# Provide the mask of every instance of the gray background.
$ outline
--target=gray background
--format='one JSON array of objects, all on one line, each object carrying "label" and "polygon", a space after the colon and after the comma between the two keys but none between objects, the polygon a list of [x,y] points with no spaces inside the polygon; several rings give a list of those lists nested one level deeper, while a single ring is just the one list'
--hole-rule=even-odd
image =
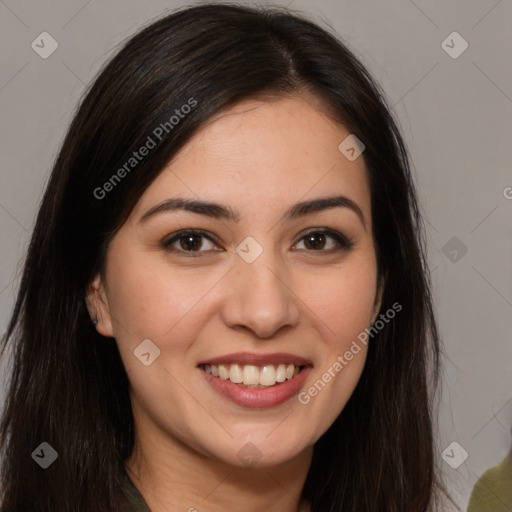
[{"label": "gray background", "polygon": [[[280,3],[311,13],[319,23],[328,22],[344,39],[382,85],[409,145],[428,229],[429,254],[437,311],[445,347],[443,387],[439,429],[439,460],[449,488],[464,510],[473,484],[485,469],[498,463],[510,451],[512,416],[512,343],[512,198],[511,145],[512,99],[512,3],[506,0],[472,0],[444,1],[401,0],[381,1],[325,0],[313,2],[287,0]],[[1,120],[0,227],[0,329],[5,330],[35,215],[49,172],[80,95],[115,47],[142,25],[187,2],[171,1],[49,0],[41,4],[25,0],[0,0],[0,102]],[[41,32],[48,31],[60,46],[48,59],[42,59],[30,46]],[[451,32],[458,31],[470,47],[457,58],[452,58],[441,45]],[[456,470],[440,455],[455,440],[469,456]],[[463,452],[457,446],[447,458],[453,466]],[[446,44],[461,49],[458,41],[449,39]]]}]

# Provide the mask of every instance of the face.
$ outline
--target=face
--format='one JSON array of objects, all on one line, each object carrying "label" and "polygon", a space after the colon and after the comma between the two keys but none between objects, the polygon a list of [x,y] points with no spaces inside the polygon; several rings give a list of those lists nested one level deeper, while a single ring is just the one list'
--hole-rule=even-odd
[{"label": "face", "polygon": [[[240,467],[255,456],[266,467],[288,461],[309,449],[341,412],[360,378],[366,358],[366,345],[352,342],[372,323],[378,310],[376,259],[373,245],[369,185],[362,156],[349,161],[337,148],[350,132],[326,116],[315,98],[300,95],[272,101],[248,100],[218,115],[198,132],[151,184],[109,246],[104,277],[98,275],[89,289],[91,315],[99,319],[98,331],[115,339],[130,380],[135,426],[160,439],[160,443],[179,444],[198,454]],[[184,201],[197,201],[196,207],[183,208]]]}]

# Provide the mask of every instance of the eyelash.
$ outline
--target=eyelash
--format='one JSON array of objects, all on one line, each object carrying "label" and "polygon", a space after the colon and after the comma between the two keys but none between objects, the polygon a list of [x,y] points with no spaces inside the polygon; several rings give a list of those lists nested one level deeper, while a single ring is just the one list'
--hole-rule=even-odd
[{"label": "eyelash", "polygon": [[[323,255],[327,255],[342,251],[348,251],[354,246],[354,242],[350,241],[345,235],[333,230],[324,228],[311,230],[304,234],[297,243],[303,240],[308,236],[312,234],[319,234],[326,235],[336,241],[339,247],[328,250],[312,250],[304,249],[308,252]],[[161,244],[163,248],[169,251],[184,255],[188,255],[184,257],[199,257],[204,256],[200,253],[208,252],[210,251],[188,251],[172,247],[173,244],[188,235],[201,236],[216,244],[215,240],[204,231],[199,229],[188,229],[177,232],[169,238],[163,241]]]}]

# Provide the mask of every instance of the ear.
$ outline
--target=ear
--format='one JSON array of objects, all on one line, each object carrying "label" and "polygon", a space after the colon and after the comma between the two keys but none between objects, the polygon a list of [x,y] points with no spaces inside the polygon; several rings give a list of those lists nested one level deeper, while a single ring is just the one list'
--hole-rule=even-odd
[{"label": "ear", "polygon": [[377,290],[372,313],[370,325],[373,325],[377,318],[382,302],[383,294],[385,286],[387,280],[387,276],[381,276],[378,280],[377,286]]},{"label": "ear", "polygon": [[96,329],[99,334],[108,337],[113,337],[112,318],[110,313],[110,309],[103,279],[99,272],[89,284],[86,291],[86,304],[92,321],[97,321]]}]

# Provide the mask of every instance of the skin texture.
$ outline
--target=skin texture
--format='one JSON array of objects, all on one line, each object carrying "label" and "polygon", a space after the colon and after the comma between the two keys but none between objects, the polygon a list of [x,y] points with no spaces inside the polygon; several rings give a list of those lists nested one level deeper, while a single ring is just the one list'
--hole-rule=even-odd
[{"label": "skin texture", "polygon": [[[105,275],[98,275],[88,288],[89,311],[98,321],[99,333],[115,338],[130,380],[136,435],[135,450],[125,466],[153,512],[195,510],[297,511],[309,509],[299,499],[310,463],[314,444],[341,412],[360,378],[366,356],[366,346],[305,406],[294,397],[281,405],[261,410],[237,406],[213,390],[196,366],[203,360],[234,352],[288,352],[310,359],[314,366],[302,390],[308,390],[376,317],[379,305],[376,261],[372,233],[370,192],[363,157],[350,162],[337,148],[350,132],[327,116],[321,104],[306,93],[276,100],[249,100],[216,116],[195,135],[147,189],[109,246]],[[139,222],[144,213],[163,200],[176,196],[217,202],[239,211],[240,221],[215,219],[187,211],[164,212]],[[365,225],[351,208],[336,207],[292,220],[280,220],[286,210],[299,201],[344,194],[361,207]],[[215,239],[196,238],[195,259],[179,240],[174,243],[175,253],[160,244],[179,230],[195,228],[208,232]],[[340,232],[355,244],[346,250],[328,235],[316,250],[303,237],[314,229],[328,228]],[[161,351],[159,358],[146,367],[132,353],[144,339],[150,339]],[[261,245],[263,252],[253,263],[247,263],[234,250],[249,235]],[[250,441],[262,455],[255,467],[246,467],[236,454]]]}]

